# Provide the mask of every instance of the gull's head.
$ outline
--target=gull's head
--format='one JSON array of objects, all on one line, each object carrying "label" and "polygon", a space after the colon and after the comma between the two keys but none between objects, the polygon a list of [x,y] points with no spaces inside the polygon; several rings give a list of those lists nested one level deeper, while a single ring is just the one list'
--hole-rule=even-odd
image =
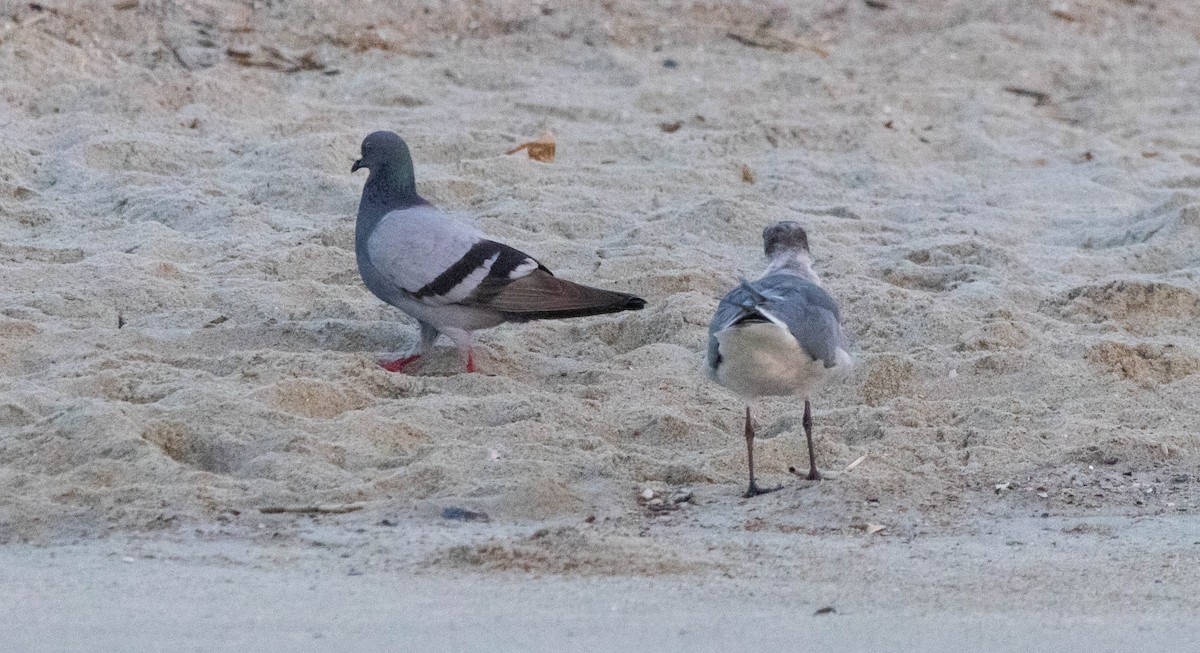
[{"label": "gull's head", "polygon": [[769,258],[773,258],[777,255],[786,252],[808,254],[809,250],[806,230],[798,223],[793,221],[780,221],[764,229],[763,234],[765,255]]},{"label": "gull's head", "polygon": [[806,231],[799,223],[792,221],[781,221],[765,228],[763,234],[764,250],[769,262],[764,276],[777,273],[794,274],[819,285],[819,278],[813,270]]}]

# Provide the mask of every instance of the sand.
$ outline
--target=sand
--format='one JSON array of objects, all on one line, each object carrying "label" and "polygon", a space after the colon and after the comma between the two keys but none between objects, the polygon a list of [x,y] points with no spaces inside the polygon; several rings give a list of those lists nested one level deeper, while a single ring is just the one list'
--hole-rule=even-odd
[{"label": "sand", "polygon": [[[642,592],[669,622],[728,612],[754,622],[744,597],[764,596],[806,620],[825,603],[898,634],[905,615],[985,622],[1016,637],[1035,610],[1047,634],[1069,616],[1136,639],[1138,623],[1180,628],[1200,610],[1200,440],[1200,10],[1185,2],[1031,2],[603,3],[254,3],[188,2],[0,4],[0,508],[3,559],[44,571],[12,572],[28,600],[47,612],[24,636],[60,631],[56,587],[86,596],[127,573],[114,549],[171,551],[139,575],[127,600],[182,601],[160,578],[228,576],[284,593],[313,575],[358,578],[419,614],[440,607],[385,593],[390,586],[488,588],[498,601],[471,614],[513,618],[511,598],[541,590],[549,624],[570,595],[600,602]],[[416,341],[413,322],[367,293],[354,270],[353,217],[364,175],[349,173],[362,136],[379,128],[402,133],[416,158],[419,192],[439,206],[468,214],[492,236],[532,253],[561,276],[644,296],[643,312],[499,328],[481,333],[472,375],[446,343],[409,375],[387,373],[374,363]],[[857,367],[813,398],[817,454],[830,479],[808,483],[786,471],[806,464],[800,401],[762,402],[756,466],[765,484],[786,483],[781,492],[745,501],[741,403],[701,375],[706,326],[718,297],[740,277],[761,271],[761,227],[783,218],[806,224],[817,269],[842,308]],[[548,129],[558,141],[552,164],[503,153]],[[261,507],[353,504],[361,510],[337,515],[261,514]],[[489,521],[464,524],[441,517],[446,507],[487,513]],[[357,568],[311,550],[332,538]],[[185,625],[230,617],[217,609],[170,623]],[[578,632],[604,632],[609,622],[598,616]]]}]

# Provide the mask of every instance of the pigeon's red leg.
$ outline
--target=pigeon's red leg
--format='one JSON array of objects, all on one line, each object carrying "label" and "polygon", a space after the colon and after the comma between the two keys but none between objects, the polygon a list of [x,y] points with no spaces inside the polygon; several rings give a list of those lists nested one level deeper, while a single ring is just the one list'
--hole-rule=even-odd
[{"label": "pigeon's red leg", "polygon": [[402,372],[406,366],[421,358],[421,354],[415,354],[388,362],[384,361],[379,362],[380,367],[390,372]]},{"label": "pigeon's red leg", "polygon": [[449,337],[454,343],[461,360],[465,360],[466,368],[466,372],[471,373],[476,372],[475,368],[473,354],[473,348],[474,340],[472,332],[452,327],[444,328],[443,333]]}]

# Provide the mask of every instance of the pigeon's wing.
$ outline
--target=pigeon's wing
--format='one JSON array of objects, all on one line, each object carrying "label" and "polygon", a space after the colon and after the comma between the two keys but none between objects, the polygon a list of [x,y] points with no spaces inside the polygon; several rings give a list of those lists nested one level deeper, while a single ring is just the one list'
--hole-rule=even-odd
[{"label": "pigeon's wing", "polygon": [[430,305],[459,304],[493,311],[515,321],[575,317],[642,308],[644,301],[631,295],[592,288],[559,279],[532,257],[510,246],[487,239],[475,229],[454,221],[432,207],[420,206],[392,212],[384,217],[369,238],[367,248],[371,263],[411,297]]},{"label": "pigeon's wing", "polygon": [[826,367],[833,367],[839,364],[838,349],[844,349],[845,343],[840,324],[840,315],[837,305],[829,294],[819,286],[801,278],[791,275],[771,275],[754,283],[755,288],[769,299],[760,309],[786,326],[798,343],[812,359],[822,361]]},{"label": "pigeon's wing", "polygon": [[418,206],[388,213],[378,224],[367,240],[367,255],[373,267],[413,298],[430,305],[442,305],[469,302],[483,284],[490,288],[496,281],[519,278],[541,267],[537,261],[516,249],[487,239],[478,231],[429,206]]}]

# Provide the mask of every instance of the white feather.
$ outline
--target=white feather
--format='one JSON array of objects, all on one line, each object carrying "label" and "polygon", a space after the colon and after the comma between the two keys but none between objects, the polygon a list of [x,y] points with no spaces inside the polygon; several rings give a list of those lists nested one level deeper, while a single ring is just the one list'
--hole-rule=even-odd
[{"label": "white feather", "polygon": [[807,397],[818,386],[844,365],[849,366],[852,360],[845,351],[838,347],[835,368],[826,368],[823,361],[811,359],[787,328],[770,315],[760,311],[772,323],[754,322],[737,324],[716,334],[721,362],[714,373],[718,383],[745,397],[796,395]]},{"label": "white feather", "polygon": [[532,259],[526,259],[526,261],[512,270],[507,277],[510,279],[516,279],[525,276],[539,267],[538,262]]},{"label": "white feather", "polygon": [[438,296],[428,296],[424,298],[426,302],[437,304],[448,304],[460,302],[465,299],[477,288],[480,283],[489,273],[492,266],[499,257],[499,252],[486,260],[446,294]]}]

